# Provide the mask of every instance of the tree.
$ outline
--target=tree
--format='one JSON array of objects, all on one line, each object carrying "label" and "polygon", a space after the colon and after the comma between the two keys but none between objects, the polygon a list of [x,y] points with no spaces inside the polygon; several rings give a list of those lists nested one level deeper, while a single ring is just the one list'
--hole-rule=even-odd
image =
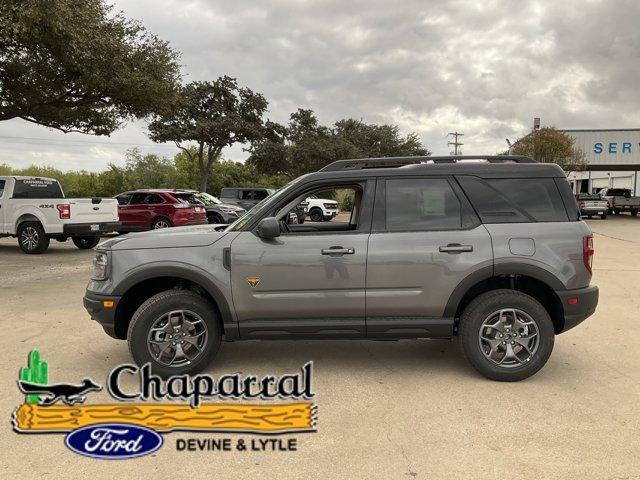
[{"label": "tree", "polygon": [[0,5],[0,121],[17,118],[66,132],[72,131],[107,136],[122,124],[123,119],[144,117],[161,110],[175,94],[180,79],[177,53],[165,42],[150,33],[138,22],[126,19],[122,13],[112,14],[112,7],[101,0],[1,0]]},{"label": "tree", "polygon": [[394,125],[385,125],[367,124],[360,120],[346,119],[338,121],[331,127],[321,126],[313,111],[300,109],[290,115],[290,123],[286,126],[269,123],[268,134],[258,141],[253,143],[250,150],[251,155],[247,163],[263,174],[294,177],[319,169],[336,160],[354,158],[366,158],[400,156],[423,156],[431,154],[414,132],[402,137],[398,127]]},{"label": "tree", "polygon": [[[178,99],[171,109],[156,116],[149,126],[150,138],[157,142],[174,142],[193,163],[197,164],[200,178],[200,191],[206,191],[208,178],[215,162],[219,160],[223,149],[236,143],[246,143],[256,141],[265,135],[265,124],[263,117],[268,104],[264,96],[247,88],[239,87],[235,79],[224,75],[213,82],[192,82],[181,89]],[[195,142],[196,150],[191,149],[188,142]]]},{"label": "tree", "polygon": [[566,133],[558,130],[553,127],[545,127],[534,131],[517,140],[513,145],[511,149],[511,154],[529,156],[542,163],[556,163],[567,173],[574,171],[580,171],[585,169],[586,165],[584,152],[575,146],[575,139]]}]

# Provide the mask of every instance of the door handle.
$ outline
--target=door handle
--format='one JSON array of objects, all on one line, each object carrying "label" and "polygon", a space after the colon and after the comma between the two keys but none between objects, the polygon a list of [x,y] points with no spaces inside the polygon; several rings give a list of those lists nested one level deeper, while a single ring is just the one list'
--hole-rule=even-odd
[{"label": "door handle", "polygon": [[324,255],[339,256],[347,254],[354,254],[356,249],[352,248],[344,248],[340,246],[334,246],[329,248],[321,250],[321,254]]},{"label": "door handle", "polygon": [[445,246],[440,246],[438,251],[451,254],[457,254],[465,252],[473,252],[473,245],[463,245],[456,243],[452,243]]}]

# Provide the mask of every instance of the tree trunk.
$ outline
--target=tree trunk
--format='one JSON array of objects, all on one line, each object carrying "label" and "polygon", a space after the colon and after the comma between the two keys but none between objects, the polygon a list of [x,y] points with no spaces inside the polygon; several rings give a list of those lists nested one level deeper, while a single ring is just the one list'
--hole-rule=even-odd
[{"label": "tree trunk", "polygon": [[199,190],[202,192],[207,192],[207,184],[210,171],[206,168],[200,171],[200,186]]}]

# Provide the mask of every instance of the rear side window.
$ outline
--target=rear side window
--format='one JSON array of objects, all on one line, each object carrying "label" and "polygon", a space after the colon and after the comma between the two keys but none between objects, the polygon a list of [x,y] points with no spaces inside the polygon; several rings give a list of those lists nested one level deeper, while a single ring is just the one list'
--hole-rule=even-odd
[{"label": "rear side window", "polygon": [[0,180],[0,197],[2,197],[4,191],[5,185],[5,180]]},{"label": "rear side window", "polygon": [[430,178],[414,178],[410,179],[400,179],[386,180],[386,203],[385,207],[386,219],[386,230],[391,231],[449,230],[448,229],[461,229],[461,205],[450,184],[446,179]]},{"label": "rear side window", "polygon": [[237,190],[235,189],[223,188],[221,191],[221,197],[230,198],[237,198]]},{"label": "rear side window", "polygon": [[145,204],[160,204],[164,203],[164,199],[159,195],[155,194],[147,194],[142,203]]},{"label": "rear side window", "polygon": [[61,187],[57,181],[45,179],[24,179],[16,180],[13,194],[13,198],[20,199],[59,199],[64,198]]},{"label": "rear side window", "polygon": [[456,177],[484,223],[514,223],[537,222],[556,222],[569,220],[559,191],[553,178],[488,179],[466,176]]},{"label": "rear side window", "polygon": [[129,204],[130,200],[131,200],[132,196],[131,194],[123,194],[116,197],[117,200],[119,205],[125,205]]}]

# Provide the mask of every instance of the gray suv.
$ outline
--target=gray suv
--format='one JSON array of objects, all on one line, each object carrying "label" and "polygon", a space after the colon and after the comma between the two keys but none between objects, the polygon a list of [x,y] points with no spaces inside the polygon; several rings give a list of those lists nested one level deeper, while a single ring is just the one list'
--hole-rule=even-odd
[{"label": "gray suv", "polygon": [[[208,366],[223,341],[263,339],[350,339],[457,338],[464,355],[481,374],[500,381],[519,381],[537,372],[548,360],[557,334],[569,330],[595,312],[599,288],[590,284],[593,247],[591,230],[580,220],[577,205],[563,171],[555,164],[539,164],[524,156],[416,157],[337,161],[316,172],[296,179],[256,205],[251,211],[229,226],[196,226],[133,234],[109,240],[97,246],[93,277],[87,288],[83,305],[111,337],[127,340],[133,359],[139,364],[149,363],[159,375],[194,373]],[[285,220],[302,199],[329,189],[349,190],[354,199],[351,213],[323,223],[290,224]]]}]

